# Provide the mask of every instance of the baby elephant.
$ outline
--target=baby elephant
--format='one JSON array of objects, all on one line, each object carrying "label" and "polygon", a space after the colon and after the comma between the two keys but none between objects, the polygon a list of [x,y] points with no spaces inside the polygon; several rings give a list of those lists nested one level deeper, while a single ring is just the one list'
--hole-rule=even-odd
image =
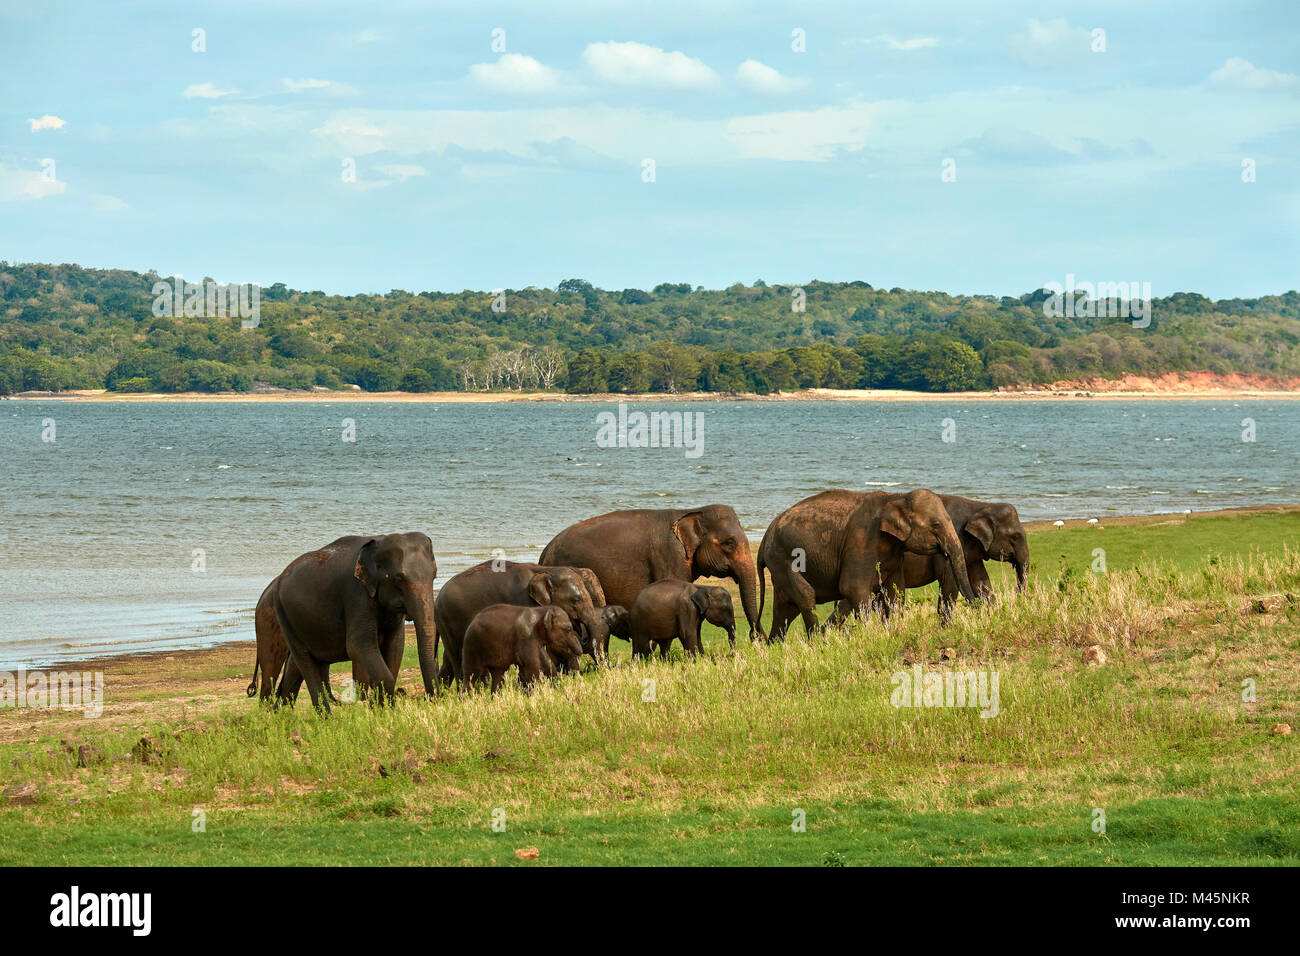
[{"label": "baby elephant", "polygon": [[[613,635],[625,640],[630,640],[631,636],[630,619],[629,611],[624,607],[619,605],[606,605],[600,609],[601,616],[608,628],[609,634]],[[605,639],[605,656],[608,657],[608,635]]]},{"label": "baby elephant", "polygon": [[545,670],[543,649],[556,659],[563,661],[576,673],[582,648],[568,615],[563,609],[553,605],[523,606],[496,604],[485,608],[476,614],[466,630],[462,650],[462,669],[463,689],[470,690],[490,673],[492,693],[499,691],[505,673],[511,666],[518,665],[520,684],[527,690]]},{"label": "baby elephant", "polygon": [[681,580],[663,580],[649,585],[640,591],[629,613],[633,657],[649,654],[651,642],[658,643],[662,659],[666,659],[673,639],[680,639],[687,652],[693,656],[702,650],[700,635],[702,622],[706,620],[726,630],[731,646],[735,641],[735,624],[733,602],[728,592],[721,587],[699,586]]}]

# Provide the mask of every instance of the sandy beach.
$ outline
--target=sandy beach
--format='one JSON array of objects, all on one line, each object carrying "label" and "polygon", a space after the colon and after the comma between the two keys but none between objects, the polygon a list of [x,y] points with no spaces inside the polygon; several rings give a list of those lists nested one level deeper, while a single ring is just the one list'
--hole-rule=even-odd
[{"label": "sandy beach", "polygon": [[686,393],[571,394],[560,392],[367,392],[359,390],[277,391],[262,390],[244,393],[122,393],[103,390],[83,390],[63,392],[25,392],[10,396],[10,400],[109,403],[154,402],[183,403],[235,403],[368,402],[428,404],[479,404],[525,402],[575,403],[580,402],[803,402],[826,401],[859,402],[1017,402],[1051,400],[1078,401],[1300,399],[1300,388],[1230,387],[1202,387],[1170,389],[1121,388],[1101,390],[1092,385],[1015,390],[936,393],[899,390],[863,390],[817,389],[767,394],[690,392]]}]

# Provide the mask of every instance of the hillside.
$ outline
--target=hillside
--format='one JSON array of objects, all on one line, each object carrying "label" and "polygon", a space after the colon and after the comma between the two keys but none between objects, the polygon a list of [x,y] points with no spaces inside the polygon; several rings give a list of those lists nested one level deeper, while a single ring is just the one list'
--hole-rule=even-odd
[{"label": "hillside", "polygon": [[875,288],[867,282],[808,282],[803,287],[739,283],[718,291],[667,282],[648,290],[601,290],[580,279],[564,280],[554,289],[442,292],[341,296],[274,285],[261,290],[258,326],[243,329],[238,318],[154,314],[156,273],[0,262],[0,392],[102,388],[120,391],[248,391],[260,385],[294,389],[356,385],[367,391],[489,390],[531,387],[575,392],[766,392],[798,388],[894,388],[947,391],[1198,372],[1279,379],[1300,376],[1300,293],[1215,301],[1190,292],[1152,300],[1150,326],[1137,329],[1127,318],[1047,315],[1044,289],[1014,298]]}]

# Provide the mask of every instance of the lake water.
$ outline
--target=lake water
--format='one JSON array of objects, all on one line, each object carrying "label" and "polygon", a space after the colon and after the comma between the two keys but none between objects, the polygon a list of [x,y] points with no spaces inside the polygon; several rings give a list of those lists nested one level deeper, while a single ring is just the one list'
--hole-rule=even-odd
[{"label": "lake water", "polygon": [[[343,534],[422,530],[433,539],[442,581],[501,548],[510,559],[534,560],[552,535],[578,519],[616,509],[731,503],[755,540],[774,516],[797,500],[829,487],[908,490],[915,487],[1014,502],[1025,520],[1150,513],[1300,502],[1300,406],[1286,401],[1049,401],[631,403],[630,410],[700,414],[700,455],[688,448],[600,447],[597,415],[618,410],[608,403],[428,404],[392,403],[84,403],[13,401],[0,403],[0,521],[6,532],[0,555],[0,669],[113,653],[191,647],[253,637],[251,610],[265,583],[295,557]],[[1244,419],[1254,421],[1256,441],[1243,441]],[[344,441],[345,418],[355,422],[355,441]],[[206,570],[193,570],[200,550]]]}]

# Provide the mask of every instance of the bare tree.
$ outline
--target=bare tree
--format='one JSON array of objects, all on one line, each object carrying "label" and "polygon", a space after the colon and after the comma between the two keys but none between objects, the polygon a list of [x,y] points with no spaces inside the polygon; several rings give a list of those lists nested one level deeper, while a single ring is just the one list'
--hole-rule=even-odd
[{"label": "bare tree", "polygon": [[523,350],[514,350],[498,354],[503,384],[509,385],[513,383],[514,390],[522,390],[524,374],[528,366],[527,358]]},{"label": "bare tree", "polygon": [[560,351],[548,345],[533,351],[531,356],[533,369],[541,386],[545,391],[553,388],[558,378],[565,371],[565,363]]},{"label": "bare tree", "polygon": [[485,388],[490,390],[497,386],[506,384],[505,358],[503,352],[496,352],[489,356],[484,363]]}]

